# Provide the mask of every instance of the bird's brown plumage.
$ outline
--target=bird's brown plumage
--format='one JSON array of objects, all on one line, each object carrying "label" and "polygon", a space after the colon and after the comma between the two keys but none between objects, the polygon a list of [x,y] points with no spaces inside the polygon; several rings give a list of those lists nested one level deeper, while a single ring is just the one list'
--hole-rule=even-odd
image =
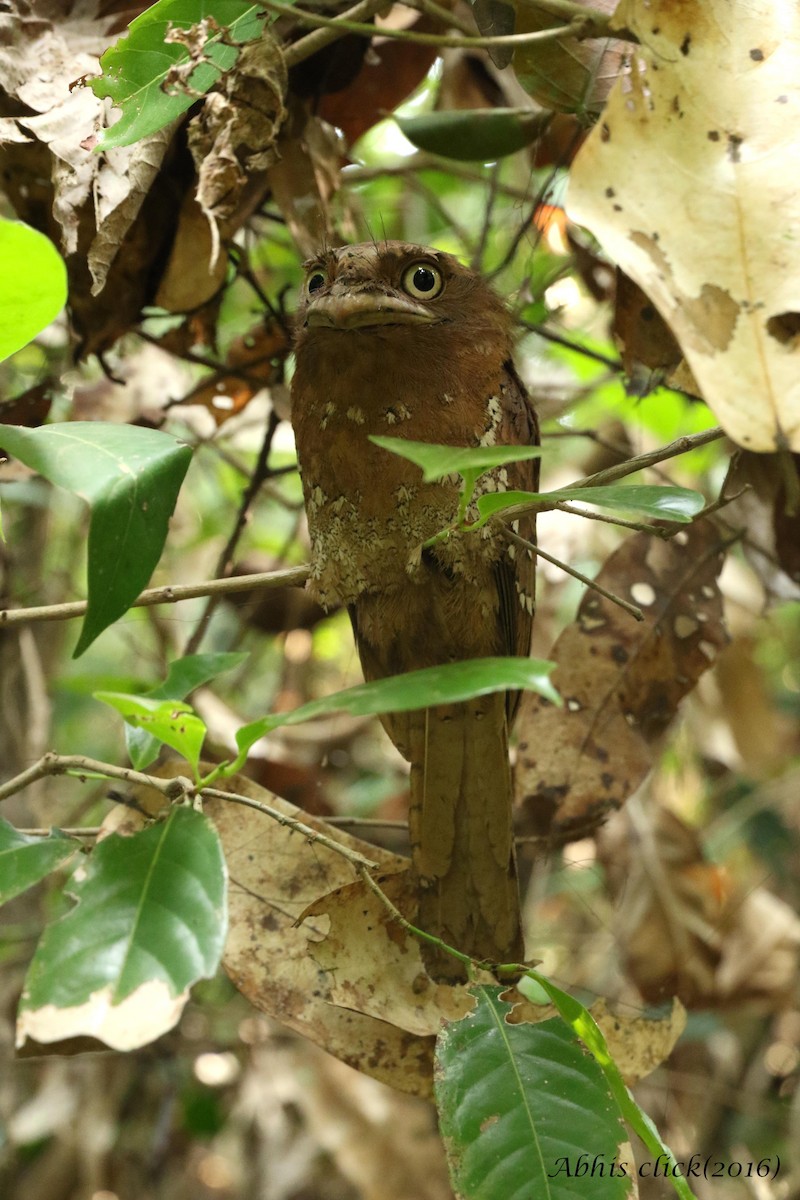
[{"label": "bird's brown plumage", "polygon": [[[456,533],[427,549],[422,544],[453,521],[458,507],[459,479],[423,483],[417,466],[370,443],[369,435],[380,434],[455,446],[534,443],[539,439],[535,415],[511,362],[511,320],[503,304],[481,278],[447,254],[399,242],[381,242],[330,250],[308,266],[305,291],[298,311],[292,410],[312,548],[311,594],[324,606],[348,605],[365,677],[369,680],[471,657],[529,653],[535,567],[529,554],[512,546],[494,523],[477,533]],[[512,835],[507,730],[516,697],[495,696],[385,718],[386,729],[411,766],[410,823],[413,867],[419,888],[418,924],[474,957],[498,961],[522,957]],[[529,460],[492,471],[479,481],[478,490],[536,489],[537,465]],[[442,978],[459,976],[455,959],[427,952],[428,970]],[[519,531],[532,538],[531,521]]]}]

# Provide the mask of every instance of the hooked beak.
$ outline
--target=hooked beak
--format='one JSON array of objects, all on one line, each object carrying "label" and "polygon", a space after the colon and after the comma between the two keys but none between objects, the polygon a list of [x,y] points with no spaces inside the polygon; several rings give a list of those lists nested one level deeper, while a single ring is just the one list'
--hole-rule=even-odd
[{"label": "hooked beak", "polygon": [[388,325],[430,323],[437,319],[430,309],[408,298],[372,293],[361,293],[342,296],[327,295],[311,302],[307,311],[305,322],[309,326],[346,330]]}]

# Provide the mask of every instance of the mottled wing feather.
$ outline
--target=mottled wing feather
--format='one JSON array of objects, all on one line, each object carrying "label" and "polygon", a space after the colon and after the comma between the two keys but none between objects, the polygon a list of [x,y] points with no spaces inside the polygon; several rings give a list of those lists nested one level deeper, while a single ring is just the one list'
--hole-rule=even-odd
[{"label": "mottled wing feather", "polygon": [[[494,569],[499,599],[498,617],[504,653],[527,657],[530,649],[533,616],[530,610],[535,596],[535,556],[517,545],[512,556],[503,557]],[[537,417],[530,397],[511,362],[505,365],[505,406],[504,426],[498,433],[498,443],[538,445],[540,440]],[[508,470],[508,490],[539,491],[539,459],[510,463]],[[535,516],[520,519],[516,530],[522,538],[535,544]],[[512,721],[520,698],[519,693],[508,693],[508,720]]]}]

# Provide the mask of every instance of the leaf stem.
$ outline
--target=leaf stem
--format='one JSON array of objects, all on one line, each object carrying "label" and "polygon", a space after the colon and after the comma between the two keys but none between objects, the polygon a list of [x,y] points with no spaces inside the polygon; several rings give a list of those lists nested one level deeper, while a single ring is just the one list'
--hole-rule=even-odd
[{"label": "leaf stem", "polygon": [[575,578],[613,603],[624,609],[638,621],[644,621],[644,614],[640,608],[611,592],[581,572],[550,554],[535,544],[526,540],[509,528],[503,527],[502,532],[507,539],[515,544],[544,559]]},{"label": "leaf stem", "polygon": [[[579,5],[573,6],[577,11],[568,24],[530,33],[489,37],[428,34],[382,26],[380,28],[347,18],[346,14],[341,17],[328,18],[273,0],[263,0],[262,7],[272,12],[289,17],[312,28],[360,34],[366,37],[392,38],[423,45],[457,48],[484,48],[504,46],[516,47],[542,43],[572,37],[578,40],[608,36],[608,15],[587,16],[587,11]],[[301,59],[286,54],[287,65],[292,65]]]},{"label": "leaf stem", "polygon": [[251,808],[268,816],[279,824],[299,834],[308,841],[322,846],[341,855],[356,868],[359,874],[378,869],[379,864],[323,833],[267,804],[241,794],[204,786],[197,794],[203,800],[211,798],[227,801]]}]

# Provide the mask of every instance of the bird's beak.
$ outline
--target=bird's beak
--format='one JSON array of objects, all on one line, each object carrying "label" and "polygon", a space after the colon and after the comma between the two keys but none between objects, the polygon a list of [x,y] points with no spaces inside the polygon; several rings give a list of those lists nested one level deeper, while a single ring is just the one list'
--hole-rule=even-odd
[{"label": "bird's beak", "polygon": [[429,323],[436,320],[435,314],[428,308],[405,297],[397,297],[380,293],[365,292],[340,296],[332,295],[323,296],[310,302],[306,313],[305,324],[311,326],[347,330],[376,326]]}]

